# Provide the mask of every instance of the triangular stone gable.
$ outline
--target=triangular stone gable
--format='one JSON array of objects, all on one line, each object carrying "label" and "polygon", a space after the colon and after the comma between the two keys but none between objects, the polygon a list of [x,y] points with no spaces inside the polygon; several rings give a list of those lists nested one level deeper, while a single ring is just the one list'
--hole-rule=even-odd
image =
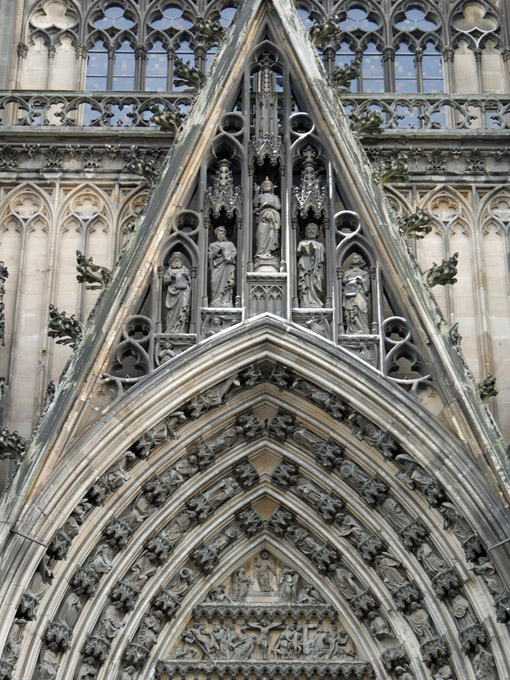
[{"label": "triangular stone gable", "polygon": [[[111,286],[104,294],[86,328],[81,346],[71,359],[48,418],[41,425],[29,456],[51,444],[56,457],[69,434],[83,429],[107,411],[110,403],[124,390],[193,343],[261,312],[276,313],[338,343],[408,389],[419,386],[424,402],[452,428],[473,428],[473,440],[485,449],[488,435],[483,413],[466,384],[466,371],[455,350],[445,347],[448,329],[423,289],[422,276],[411,261],[362,150],[350,130],[348,121],[326,81],[319,61],[290,0],[274,2],[246,2],[239,9],[228,39],[174,146],[160,178],[115,271]],[[278,268],[253,283],[243,281],[247,267],[253,267],[253,253],[238,253],[236,290],[228,311],[202,304],[204,296],[210,295],[207,257],[204,252],[199,263],[190,261],[190,251],[204,249],[204,227],[196,203],[197,185],[206,181],[199,169],[215,155],[216,159],[208,178],[210,188],[221,157],[221,136],[241,139],[235,125],[248,113],[227,115],[236,102],[246,61],[254,62],[254,48],[262,54],[266,37],[286,63],[294,104],[286,104],[290,119],[276,124],[290,131],[293,154],[303,152],[311,125],[310,141],[323,156],[323,165],[301,159],[301,169],[293,181],[284,159],[272,158],[263,148],[257,161],[248,162],[255,177],[259,160],[262,170],[275,165],[287,186],[286,196],[278,195],[284,211]],[[329,279],[321,304],[332,310],[330,315],[312,307],[290,316],[287,309],[300,305],[294,254],[308,216],[317,220],[326,254],[335,247],[340,255],[331,259],[323,278]],[[166,339],[163,319],[164,277],[160,271],[170,265],[162,253],[171,251],[172,238],[188,253],[182,266],[194,274],[186,338]],[[371,319],[350,331],[337,317],[349,313],[360,314],[357,301],[348,313],[342,291],[332,280],[352,269],[352,256],[361,255],[366,280],[372,269],[372,291],[361,291],[361,306],[367,297]],[[245,208],[235,227],[242,221],[245,240],[255,239],[253,184],[246,176],[239,188]],[[327,191],[329,197],[311,201],[298,187],[316,171],[316,193]],[[156,327],[149,332],[145,320],[132,315],[151,315],[158,306]],[[292,221],[296,242],[283,243]],[[325,181],[319,178],[327,161],[333,169]],[[215,223],[203,215],[211,242]],[[248,304],[248,297],[257,295],[264,299],[260,305]],[[147,304],[147,287],[152,280],[152,300]],[[452,409],[451,405],[459,393],[466,396]],[[317,204],[322,200],[326,206],[321,217]],[[302,207],[298,220],[292,201]],[[391,312],[382,303],[383,298],[390,300]],[[159,289],[155,287],[159,267]],[[250,214],[251,228],[245,227]],[[287,276],[277,277],[286,268]],[[253,135],[245,128],[245,138]],[[125,371],[122,358],[128,359]]]}]

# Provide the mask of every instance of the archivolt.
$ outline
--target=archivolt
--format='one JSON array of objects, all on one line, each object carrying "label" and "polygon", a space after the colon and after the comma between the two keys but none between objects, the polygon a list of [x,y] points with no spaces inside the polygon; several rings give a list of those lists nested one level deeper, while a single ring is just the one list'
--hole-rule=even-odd
[{"label": "archivolt", "polygon": [[[485,564],[487,549],[507,538],[500,500],[468,449],[424,411],[421,406],[356,358],[268,317],[204,343],[159,370],[122,398],[101,421],[61,452],[60,462],[27,504],[17,525],[40,541],[52,544],[48,552],[61,558],[54,563],[55,580],[44,595],[36,618],[26,625],[25,639],[48,639],[48,621],[58,623],[63,600],[70,595],[77,571],[112,537],[112,520],[128,522],[139,513],[124,546],[115,547],[110,573],[100,574],[94,598],[82,596],[71,648],[61,659],[60,677],[72,677],[83,660],[81,654],[115,588],[148,550],[148,545],[180,512],[224,478],[237,478],[236,465],[249,460],[258,473],[258,483],[243,485],[202,521],[192,524],[169,558],[158,563],[132,605],[126,609],[126,626],[113,642],[98,677],[112,677],[156,595],[186,563],[196,569],[193,552],[234,522],[240,536],[226,547],[211,577],[205,569],[181,603],[176,622],[162,631],[147,660],[140,661],[140,678],[156,659],[164,659],[191,610],[224,575],[227,563],[232,568],[264,542],[296,564],[303,574],[313,569],[312,580],[338,611],[381,678],[386,676],[379,659],[380,643],[370,636],[368,611],[386,612],[395,640],[403,643],[407,658],[416,658],[424,641],[412,633],[408,617],[414,594],[401,601],[379,567],[376,555],[390,552],[436,631],[440,653],[427,664],[435,672],[444,652],[460,678],[475,677],[463,648],[473,655],[478,638],[492,639],[492,650],[502,677],[509,674],[500,644],[504,634],[484,596],[484,579],[472,577],[473,567]],[[44,549],[15,535],[7,554],[13,572],[8,601],[19,603]],[[345,507],[328,523],[293,483],[279,480],[275,470],[282,459]],[[162,479],[180,459],[209,451],[217,454],[187,477],[160,505],[147,498],[147,482]],[[335,563],[352,572],[370,603],[358,610],[335,581]],[[128,450],[130,479],[99,502],[96,492]],[[448,570],[445,592],[439,595],[436,582],[417,551],[426,544]],[[326,566],[292,539],[292,526],[303,528],[311,540],[328,547],[332,556]],[[364,556],[358,541],[344,528],[342,515],[347,515],[378,543],[371,556]],[[477,623],[471,640],[451,606],[456,593],[466,598]],[[38,644],[24,644],[18,666],[20,677],[31,677],[39,652]],[[254,537],[244,532],[239,513],[256,506],[262,523]],[[242,417],[255,412],[260,422],[256,437],[248,433]],[[271,512],[278,504],[289,514],[280,530]],[[496,567],[506,557],[504,545],[492,552]],[[418,677],[429,677],[426,664],[415,664]],[[61,554],[62,533],[72,538]],[[97,506],[87,511],[83,498]],[[390,673],[398,660],[386,667]],[[176,428],[181,438],[172,439]]]}]

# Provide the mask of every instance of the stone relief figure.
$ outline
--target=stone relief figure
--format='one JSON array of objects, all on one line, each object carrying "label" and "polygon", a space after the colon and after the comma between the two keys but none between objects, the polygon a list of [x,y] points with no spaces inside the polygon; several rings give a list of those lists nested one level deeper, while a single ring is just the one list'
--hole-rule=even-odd
[{"label": "stone relief figure", "polygon": [[234,602],[241,602],[245,600],[252,581],[245,568],[241,568],[234,572],[231,577],[229,593],[231,598]]},{"label": "stone relief figure", "polygon": [[492,655],[481,645],[479,644],[475,646],[476,653],[473,660],[473,665],[477,680],[496,680],[497,674],[495,663]]},{"label": "stone relief figure", "polygon": [[263,550],[254,564],[254,572],[260,591],[265,592],[272,592],[275,588],[275,583],[276,571],[270,555],[268,551]]},{"label": "stone relief figure", "polygon": [[412,629],[421,642],[434,638],[436,634],[432,626],[428,613],[420,607],[418,603],[412,602],[409,608],[409,612],[407,616]]},{"label": "stone relief figure", "polygon": [[255,185],[254,205],[256,217],[256,240],[255,269],[268,265],[273,269],[277,267],[279,263],[277,252],[279,245],[280,217],[280,210],[281,206],[279,198],[275,195],[272,181],[267,176],[262,182],[260,186]]},{"label": "stone relief figure", "polygon": [[452,612],[458,623],[460,631],[476,624],[476,620],[470,607],[469,603],[466,598],[459,594],[457,594],[451,602]]},{"label": "stone relief figure", "polygon": [[281,598],[284,602],[294,602],[298,600],[299,575],[295,570],[286,568],[282,572],[280,576],[280,584],[279,591]]},{"label": "stone relief figure", "polygon": [[324,306],[322,299],[324,284],[324,273],[325,251],[324,245],[317,240],[319,233],[319,227],[316,223],[311,223],[306,226],[305,233],[305,238],[299,242],[297,249],[298,263],[297,261],[299,303],[300,307],[307,308]]},{"label": "stone relief figure", "polygon": [[368,303],[370,287],[370,282],[369,273],[364,269],[365,263],[361,255],[355,254],[351,260],[350,266],[343,276],[343,298],[344,320],[344,330],[346,334],[366,333],[370,332],[368,317]]},{"label": "stone relief figure", "polygon": [[259,634],[257,637],[257,645],[260,649],[263,660],[267,660],[268,656],[269,634],[272,629],[284,627],[284,624],[280,622],[276,623],[272,623],[266,619],[262,619],[259,623],[247,623],[247,626],[259,630]]},{"label": "stone relief figure", "polygon": [[52,642],[46,646],[41,656],[41,660],[39,668],[38,680],[53,680],[56,678],[60,665],[58,658],[58,643]]},{"label": "stone relief figure", "polygon": [[210,297],[209,304],[213,307],[233,307],[233,293],[235,286],[235,276],[237,249],[233,243],[227,240],[227,234],[225,226],[218,226],[214,231],[217,240],[210,243],[208,253],[210,272]]},{"label": "stone relief figure", "polygon": [[166,286],[165,306],[166,310],[166,315],[165,332],[170,333],[181,333],[185,332],[189,318],[191,293],[190,270],[185,266],[183,256],[178,252],[174,252],[171,257],[168,266],[163,276],[163,281]]},{"label": "stone relief figure", "polygon": [[115,638],[118,632],[125,624],[122,620],[123,616],[122,615],[123,604],[120,602],[110,603],[106,609],[101,620],[97,636],[106,640],[111,640]]}]

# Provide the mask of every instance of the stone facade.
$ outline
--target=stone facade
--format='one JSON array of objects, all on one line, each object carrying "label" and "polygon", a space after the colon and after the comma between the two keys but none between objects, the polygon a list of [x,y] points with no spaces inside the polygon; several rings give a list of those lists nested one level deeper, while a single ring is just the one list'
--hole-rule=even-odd
[{"label": "stone facade", "polygon": [[13,90],[3,92],[1,165],[2,259],[0,277],[2,385],[0,451],[3,466],[0,667],[1,678],[207,678],[228,673],[236,678],[305,677],[502,680],[510,676],[507,646],[510,617],[508,475],[506,449],[495,422],[508,429],[506,261],[510,198],[501,182],[506,173],[508,14],[496,3],[342,3],[226,2],[109,4],[54,1],[20,7],[13,29],[18,51],[0,55],[12,65]]}]

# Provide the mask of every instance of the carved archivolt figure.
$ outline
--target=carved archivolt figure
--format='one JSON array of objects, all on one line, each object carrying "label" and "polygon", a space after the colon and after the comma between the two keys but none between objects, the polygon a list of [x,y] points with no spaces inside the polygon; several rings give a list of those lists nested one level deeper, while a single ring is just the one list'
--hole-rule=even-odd
[{"label": "carved archivolt figure", "polygon": [[210,272],[210,306],[217,307],[231,307],[233,304],[233,292],[235,285],[235,275],[237,251],[235,246],[232,242],[227,240],[226,228],[223,226],[218,226],[214,231],[217,240],[210,243],[208,253]]},{"label": "carved archivolt figure", "polygon": [[317,241],[319,234],[319,228],[317,224],[311,223],[306,226],[305,233],[305,238],[299,242],[297,249],[298,261],[297,265],[298,271],[298,283],[299,301],[300,307],[308,308],[313,307],[323,307],[322,297],[323,293],[325,249],[323,244]]},{"label": "carved archivolt figure", "polygon": [[265,264],[274,265],[278,265],[278,259],[276,253],[279,247],[280,211],[281,206],[279,198],[274,193],[274,188],[271,180],[267,176],[262,182],[260,186],[255,186],[254,206],[257,220],[256,233],[256,242],[255,265],[260,267]]},{"label": "carved archivolt figure", "polygon": [[344,320],[345,332],[349,334],[358,333],[370,333],[368,318],[368,296],[370,288],[370,284],[369,273],[363,268],[365,264],[363,258],[356,254],[352,258],[350,267],[345,273],[343,277],[343,298]]},{"label": "carved archivolt figure", "polygon": [[183,257],[178,251],[172,254],[168,267],[164,273],[163,280],[166,287],[165,308],[166,306],[166,318],[165,331],[168,333],[180,333],[185,332],[189,317],[191,288],[190,279],[190,271],[184,264]]}]

